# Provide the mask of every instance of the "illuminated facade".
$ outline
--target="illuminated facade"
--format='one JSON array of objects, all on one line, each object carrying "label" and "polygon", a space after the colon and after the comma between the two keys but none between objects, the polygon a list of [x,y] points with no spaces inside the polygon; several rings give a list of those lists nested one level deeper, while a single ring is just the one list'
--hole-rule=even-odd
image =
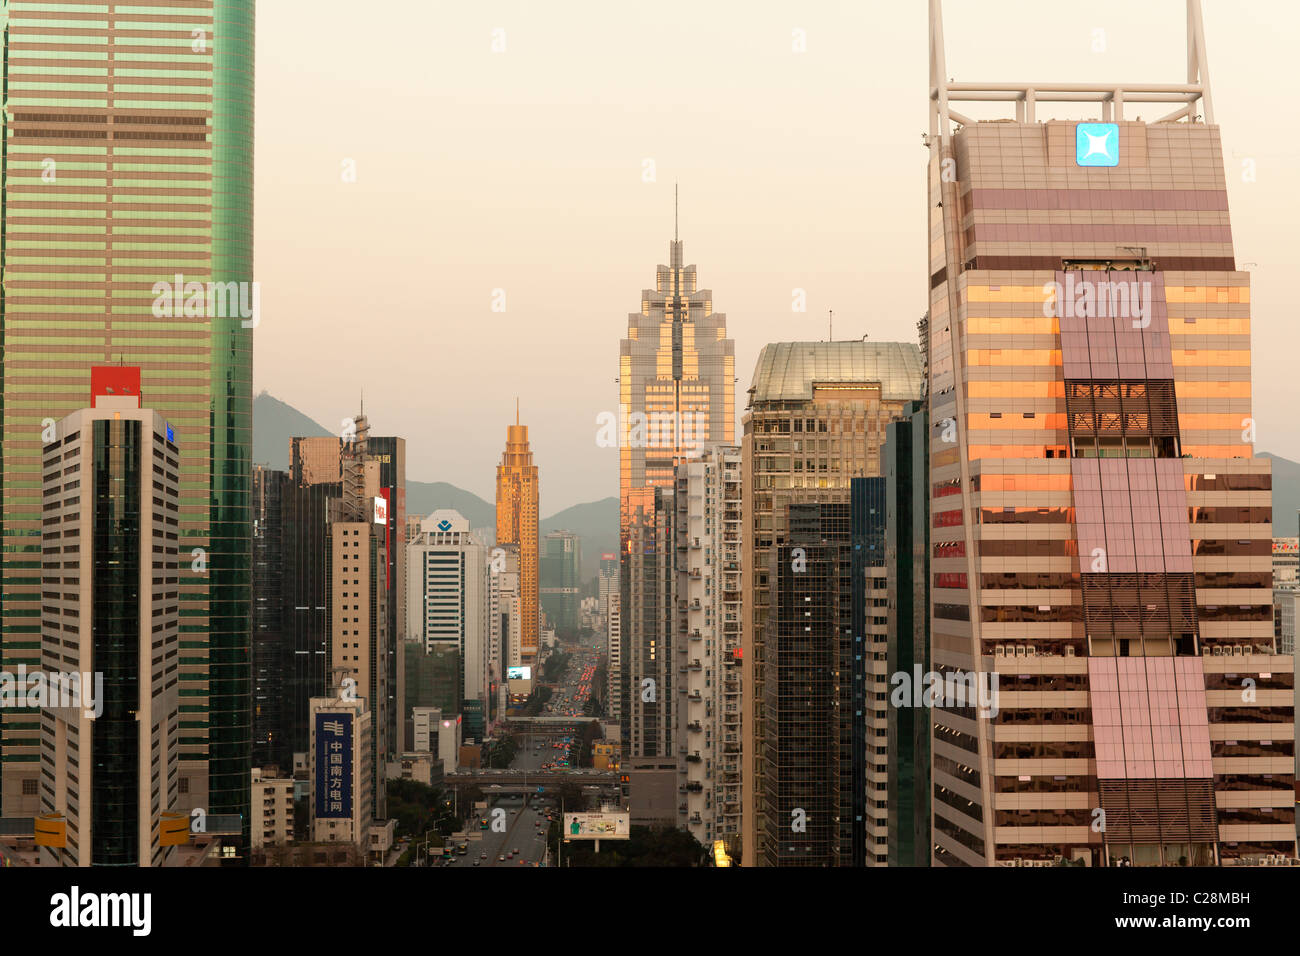
[{"label": "illuminated facade", "polygon": [[[631,674],[650,675],[671,664],[661,658],[675,631],[670,608],[674,592],[673,555],[656,551],[672,539],[671,529],[656,526],[659,520],[672,521],[671,495],[677,464],[694,458],[705,444],[731,444],[734,440],[734,342],[727,337],[725,314],[713,312],[712,292],[698,289],[695,265],[683,265],[683,243],[676,238],[670,243],[669,265],[658,265],[655,289],[642,291],[640,312],[628,315],[628,333],[620,347],[619,449],[620,453],[620,573],[619,582],[621,679],[619,692],[626,754],[662,756],[675,731],[667,721],[672,702],[653,707],[629,696]],[[653,722],[653,727],[639,725],[643,719]],[[668,497],[656,496],[658,488]]]},{"label": "illuminated facade", "polygon": [[[251,362],[256,295],[252,280],[253,0],[217,0],[157,5],[141,17],[104,1],[78,4],[12,0],[3,9],[5,139],[3,228],[0,232],[2,386],[3,640],[0,662],[5,669],[39,665],[42,420],[59,419],[84,405],[92,364],[139,365],[149,404],[172,423],[179,441],[180,650],[179,801],[215,814],[242,814],[246,847],[250,792]],[[31,714],[10,709],[0,716],[0,812],[7,816],[36,813],[39,764],[37,722]],[[197,308],[185,288],[193,282],[223,287]]]},{"label": "illuminated facade", "polygon": [[[947,80],[938,3],[931,5],[930,332],[931,669],[1001,674],[996,716],[952,705],[932,709],[932,852],[935,865],[1181,865],[1239,864],[1295,855],[1293,660],[1276,646],[1271,624],[1271,462],[1253,457],[1250,370],[1250,281],[1234,264],[1220,136],[1204,75],[1205,48],[1198,1],[1188,2],[1189,71],[1186,85],[974,84]],[[1015,119],[977,122],[950,109],[952,99],[1014,101]],[[1043,102],[1099,103],[1100,122],[1037,121]],[[1175,104],[1172,113],[1149,123],[1124,118],[1131,102]]]},{"label": "illuminated facade", "polygon": [[521,620],[520,635],[520,658],[525,665],[536,663],[539,631],[539,496],[538,473],[529,445],[527,427],[518,424],[518,415],[516,425],[508,426],[507,445],[497,469],[496,520],[496,542],[498,546],[513,545],[518,546],[519,558]]}]

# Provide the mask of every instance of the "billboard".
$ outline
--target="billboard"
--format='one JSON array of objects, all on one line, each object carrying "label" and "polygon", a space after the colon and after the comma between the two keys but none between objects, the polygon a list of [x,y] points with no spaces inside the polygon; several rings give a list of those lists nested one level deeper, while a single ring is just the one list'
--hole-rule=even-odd
[{"label": "billboard", "polygon": [[388,502],[386,497],[382,496],[375,496],[373,499],[374,510],[373,519],[373,523],[378,524],[387,524],[388,518]]},{"label": "billboard", "polygon": [[507,680],[531,680],[531,666],[509,666],[507,669]]},{"label": "billboard", "polygon": [[352,811],[353,716],[349,713],[323,713],[316,713],[315,734],[316,738],[315,805],[315,817],[320,818],[351,819]]},{"label": "billboard", "polygon": [[601,812],[566,813],[563,818],[563,829],[564,837],[569,840],[589,840],[612,839],[626,840],[630,838],[630,814],[626,812]]}]

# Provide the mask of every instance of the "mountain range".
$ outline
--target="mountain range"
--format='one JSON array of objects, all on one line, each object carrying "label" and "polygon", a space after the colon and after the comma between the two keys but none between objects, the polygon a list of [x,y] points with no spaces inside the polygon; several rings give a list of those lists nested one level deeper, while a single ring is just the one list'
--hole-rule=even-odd
[{"label": "mountain range", "polygon": [[[253,405],[253,461],[276,470],[288,470],[291,437],[327,437],[339,434],[325,428],[290,405],[264,391],[255,397]],[[612,496],[601,500],[575,505],[543,519],[538,527],[541,536],[555,530],[572,531],[582,539],[582,576],[586,581],[597,575],[600,553],[616,553],[618,545],[618,499]],[[466,518],[473,528],[490,528],[495,526],[495,505],[470,492],[445,482],[413,480],[408,474],[406,485],[406,510],[409,515],[427,515],[441,508],[454,509]]]},{"label": "mountain range", "polygon": [[[253,445],[254,461],[274,469],[288,470],[289,440],[293,436],[323,437],[335,434],[288,404],[263,391],[253,401],[254,426]],[[543,536],[553,530],[570,530],[582,538],[582,574],[585,581],[597,574],[600,553],[616,553],[618,548],[618,499],[611,497],[570,507],[542,520],[539,532]],[[470,492],[445,482],[415,481],[407,475],[407,513],[427,515],[443,507],[459,511],[474,528],[489,528],[495,525],[495,505]],[[1278,536],[1296,536],[1300,518],[1300,463],[1262,451],[1261,456],[1273,460],[1273,535]]]}]

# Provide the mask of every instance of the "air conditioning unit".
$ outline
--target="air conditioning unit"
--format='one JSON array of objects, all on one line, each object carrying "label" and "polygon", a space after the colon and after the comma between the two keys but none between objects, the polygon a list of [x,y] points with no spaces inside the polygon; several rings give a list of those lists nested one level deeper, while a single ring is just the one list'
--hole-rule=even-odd
[{"label": "air conditioning unit", "polygon": [[999,644],[995,646],[995,657],[1005,657],[1007,653],[1006,645]]},{"label": "air conditioning unit", "polygon": [[1027,657],[1035,657],[1037,653],[1036,648],[1033,644],[1026,646],[1025,655]]},{"label": "air conditioning unit", "polygon": [[1211,656],[1211,650],[1208,645],[1202,645],[1202,656]]},{"label": "air conditioning unit", "polygon": [[1240,645],[1233,645],[1232,652],[1233,656],[1244,656],[1244,648]]},{"label": "air conditioning unit", "polygon": [[1212,652],[1213,656],[1222,656],[1223,652],[1223,648],[1217,645],[1212,648]]},{"label": "air conditioning unit", "polygon": [[1076,650],[1073,644],[1065,647],[1065,657],[1076,657]]},{"label": "air conditioning unit", "polygon": [[1020,658],[1026,657],[1026,650],[1025,646],[1021,645],[1015,645],[1015,657]]}]

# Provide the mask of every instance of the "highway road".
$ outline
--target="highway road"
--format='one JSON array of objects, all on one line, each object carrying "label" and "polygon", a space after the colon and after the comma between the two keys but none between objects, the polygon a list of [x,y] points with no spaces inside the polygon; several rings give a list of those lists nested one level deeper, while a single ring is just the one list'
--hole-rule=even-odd
[{"label": "highway road", "polygon": [[[469,832],[467,856],[453,855],[451,866],[457,867],[520,867],[542,862],[545,854],[545,837],[548,825],[545,816],[545,809],[534,799],[525,807],[519,797],[490,798],[489,829]],[[505,833],[491,828],[492,821],[503,818],[493,814],[493,810],[504,811]],[[510,850],[520,850],[513,858],[501,860]],[[537,823],[541,824],[540,832],[535,828]]]}]

